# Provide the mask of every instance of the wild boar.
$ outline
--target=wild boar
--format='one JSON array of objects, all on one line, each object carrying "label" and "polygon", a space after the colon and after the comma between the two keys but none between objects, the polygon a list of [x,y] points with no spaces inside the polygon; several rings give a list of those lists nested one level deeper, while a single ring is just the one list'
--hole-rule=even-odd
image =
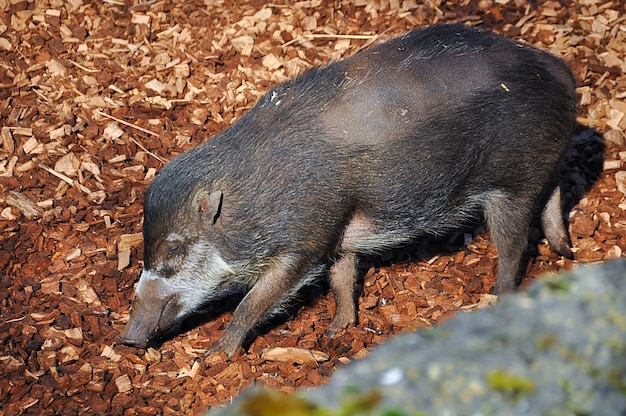
[{"label": "wild boar", "polygon": [[359,256],[413,243],[426,235],[442,235],[484,217],[499,256],[495,294],[513,290],[518,282],[533,207],[540,206],[545,234],[555,252],[570,257],[569,239],[564,225],[558,181],[560,164],[576,124],[575,80],[563,61],[530,45],[462,25],[450,24],[415,30],[335,63],[315,68],[270,90],[249,112],[228,129],[171,161],[153,180],[144,198],[144,269],[137,284],[130,319],[119,339],[124,343],[144,348],[155,335],[198,311],[208,301],[221,299],[239,291],[245,293],[223,335],[212,345],[210,352],[224,351],[231,357],[257,324],[286,304],[303,287],[326,273],[336,302],[336,313],[327,333],[333,335],[357,321],[353,291]]}]

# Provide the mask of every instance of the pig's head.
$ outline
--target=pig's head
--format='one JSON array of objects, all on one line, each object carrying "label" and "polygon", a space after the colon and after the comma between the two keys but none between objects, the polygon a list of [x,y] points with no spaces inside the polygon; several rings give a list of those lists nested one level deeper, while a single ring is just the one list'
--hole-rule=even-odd
[{"label": "pig's head", "polygon": [[172,200],[172,188],[165,190],[158,184],[153,183],[146,195],[144,206],[144,269],[137,284],[129,320],[123,332],[117,338],[125,344],[145,348],[155,335],[175,325],[203,305],[206,300],[217,296],[222,288],[225,277],[233,273],[232,269],[221,256],[217,246],[211,238],[221,207],[222,194],[219,190],[215,192],[199,191],[193,192],[189,198],[179,198]]}]

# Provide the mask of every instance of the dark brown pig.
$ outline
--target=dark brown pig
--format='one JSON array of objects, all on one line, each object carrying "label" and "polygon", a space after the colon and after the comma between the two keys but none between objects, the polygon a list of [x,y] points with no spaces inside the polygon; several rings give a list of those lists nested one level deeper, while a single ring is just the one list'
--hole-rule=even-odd
[{"label": "dark brown pig", "polygon": [[522,43],[460,25],[440,25],[414,31],[330,65],[311,69],[299,77],[274,87],[237,123],[205,143],[177,157],[158,174],[146,192],[144,210],[145,268],[137,285],[130,319],[119,340],[143,348],[155,335],[197,312],[205,303],[239,292],[245,293],[222,337],[210,348],[232,356],[256,325],[286,304],[304,286],[327,272],[338,310],[328,330],[331,335],[356,322],[353,292],[358,256],[412,243],[428,234],[442,235],[484,217],[499,254],[495,294],[511,291],[518,282],[533,206],[542,208],[543,229],[552,247],[562,255],[571,256],[562,216],[558,180],[559,166],[575,125],[575,83],[567,66],[554,56]]}]

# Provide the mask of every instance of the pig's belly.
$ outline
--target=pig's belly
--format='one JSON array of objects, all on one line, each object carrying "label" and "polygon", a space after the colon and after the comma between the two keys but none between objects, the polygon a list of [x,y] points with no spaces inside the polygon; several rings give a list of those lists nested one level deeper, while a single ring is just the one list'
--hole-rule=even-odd
[{"label": "pig's belly", "polygon": [[352,218],[344,230],[339,248],[339,252],[348,252],[360,254],[372,254],[413,242],[425,235],[444,235],[452,230],[460,228],[479,219],[482,208],[482,198],[476,197],[470,197],[461,204],[451,207],[444,207],[440,210],[431,210],[417,211],[412,213],[406,212],[402,215],[395,215],[389,214],[370,217],[359,211]]},{"label": "pig's belly", "polygon": [[372,254],[377,254],[396,247],[413,243],[425,235],[444,235],[455,227],[442,227],[437,229],[429,228],[430,229],[417,228],[404,228],[380,230],[379,232],[373,232],[367,233],[360,231],[355,234],[354,230],[350,230],[342,239],[339,251],[341,253]]}]

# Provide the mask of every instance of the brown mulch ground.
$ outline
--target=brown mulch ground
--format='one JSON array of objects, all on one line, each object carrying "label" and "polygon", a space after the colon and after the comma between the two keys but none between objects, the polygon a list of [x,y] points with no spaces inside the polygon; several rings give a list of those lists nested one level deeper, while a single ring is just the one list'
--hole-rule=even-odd
[{"label": "brown mulch ground", "polygon": [[139,350],[121,345],[114,339],[125,323],[142,260],[142,199],[148,182],[167,160],[225,128],[244,113],[271,86],[312,66],[345,57],[372,43],[427,24],[457,21],[492,29],[552,51],[570,64],[579,82],[580,125],[597,129],[604,136],[604,145],[587,130],[577,136],[569,169],[570,229],[577,258],[574,262],[557,257],[542,240],[529,265],[526,283],[543,272],[572,268],[578,263],[620,257],[626,248],[626,117],[626,61],[626,13],[623,2],[595,0],[532,2],[513,0],[476,0],[281,1],[266,6],[264,1],[90,0],[0,0],[0,414],[197,414],[208,407],[227,404],[231,398],[256,382],[287,391],[324,383],[336,368],[363,356],[394,334],[429,327],[459,311],[490,304],[497,257],[487,233],[480,233],[468,246],[443,245],[447,252],[370,268],[365,275],[359,324],[333,341],[322,335],[335,309],[330,292],[301,308],[292,320],[277,324],[231,361],[216,355],[204,364],[195,361],[221,333],[230,317],[228,313],[168,340],[159,349]]}]

